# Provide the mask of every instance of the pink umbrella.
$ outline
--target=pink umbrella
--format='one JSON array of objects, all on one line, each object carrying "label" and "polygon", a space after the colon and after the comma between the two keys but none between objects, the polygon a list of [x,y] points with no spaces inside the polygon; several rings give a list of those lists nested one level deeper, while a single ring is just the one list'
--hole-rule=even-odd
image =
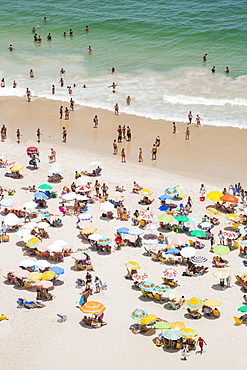
[{"label": "pink umbrella", "polygon": [[86,255],[82,253],[76,252],[78,253],[72,253],[70,256],[77,261],[82,260],[86,260]]},{"label": "pink umbrella", "polygon": [[169,278],[167,279],[172,279],[176,277],[178,273],[177,271],[171,268],[167,268],[169,269],[165,269],[163,272],[164,277]]},{"label": "pink umbrella", "polygon": [[173,245],[178,246],[184,245],[188,240],[188,237],[184,235],[174,235],[170,240]]},{"label": "pink umbrella", "polygon": [[12,209],[17,210],[22,210],[23,208],[23,203],[18,202],[14,202],[11,206]]},{"label": "pink umbrella", "polygon": [[45,281],[36,281],[35,284],[37,287],[41,287],[45,289],[47,289],[53,287],[53,283],[51,281],[47,281],[43,280]]},{"label": "pink umbrella", "polygon": [[163,249],[163,248],[162,244],[158,244],[156,245],[152,245],[150,249],[151,250],[155,252],[157,252]]},{"label": "pink umbrella", "polygon": [[19,270],[21,271],[17,271],[13,273],[14,276],[18,278],[23,279],[27,278],[27,277],[30,273],[29,271],[25,270]]},{"label": "pink umbrella", "polygon": [[91,227],[92,226],[92,222],[90,221],[79,221],[81,222],[77,223],[77,226],[79,226],[79,228],[83,229],[87,227]]},{"label": "pink umbrella", "polygon": [[18,266],[8,266],[10,267],[6,267],[4,270],[5,273],[9,273],[8,272],[12,273],[20,271],[24,271]]},{"label": "pink umbrella", "polygon": [[48,250],[48,246],[52,243],[45,241],[37,245],[37,247],[36,247],[38,251],[43,252],[47,251]]}]

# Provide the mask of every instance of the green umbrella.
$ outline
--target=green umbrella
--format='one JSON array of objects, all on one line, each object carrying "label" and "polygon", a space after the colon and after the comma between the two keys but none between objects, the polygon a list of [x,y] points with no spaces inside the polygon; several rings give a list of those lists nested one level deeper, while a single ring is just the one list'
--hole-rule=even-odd
[{"label": "green umbrella", "polygon": [[200,230],[194,230],[190,232],[191,236],[194,236],[199,238],[202,237],[206,237],[206,233],[204,231]]},{"label": "green umbrella", "polygon": [[38,188],[44,190],[52,190],[53,188],[51,185],[47,184],[43,184],[38,187]]},{"label": "green umbrella", "polygon": [[186,222],[190,219],[186,216],[182,215],[179,215],[175,217],[176,220],[180,222]]},{"label": "green umbrella", "polygon": [[158,216],[158,220],[161,222],[165,223],[169,223],[174,221],[174,217],[172,215],[165,213],[166,214],[162,214]]},{"label": "green umbrella", "polygon": [[240,241],[240,244],[246,246],[247,246],[247,240],[244,240]]},{"label": "green umbrella", "polygon": [[190,219],[186,222],[188,226],[189,225],[196,225],[200,223],[201,221],[201,219],[197,218],[194,218]]},{"label": "green umbrella", "polygon": [[156,322],[154,325],[154,328],[157,329],[162,329],[160,330],[165,329],[170,329],[172,325],[170,323],[163,321],[158,321],[160,322]]},{"label": "green umbrella", "polygon": [[220,245],[218,245],[214,247],[213,252],[218,255],[225,255],[229,254],[230,250],[230,248],[226,246]]},{"label": "green umbrella", "polygon": [[163,337],[170,340],[176,340],[182,337],[182,335],[180,331],[173,329],[169,329],[164,332]]},{"label": "green umbrella", "polygon": [[243,312],[247,312],[247,306],[240,306],[242,307],[238,308],[238,311]]}]

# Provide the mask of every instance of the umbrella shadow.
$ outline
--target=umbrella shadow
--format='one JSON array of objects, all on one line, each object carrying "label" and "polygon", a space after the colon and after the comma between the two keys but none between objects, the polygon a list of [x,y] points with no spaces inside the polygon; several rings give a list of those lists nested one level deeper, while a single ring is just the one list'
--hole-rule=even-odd
[{"label": "umbrella shadow", "polygon": [[28,169],[32,171],[37,170],[37,168],[35,168],[35,167],[30,165],[29,167],[29,165],[25,167],[27,168],[25,169]]},{"label": "umbrella shadow", "polygon": [[19,247],[24,247],[25,246],[25,242],[23,241],[19,241],[14,244]]},{"label": "umbrella shadow", "polygon": [[164,346],[163,348],[164,352],[172,353],[176,353],[180,351],[180,348],[172,348],[168,346]]},{"label": "umbrella shadow", "polygon": [[133,286],[132,284],[131,288],[136,291],[140,291],[140,288],[138,287],[139,286],[133,283]]},{"label": "umbrella shadow", "polygon": [[148,297],[146,297],[142,295],[138,297],[139,300],[143,302],[150,302],[152,299]]},{"label": "umbrella shadow", "polygon": [[150,233],[149,234],[145,234],[143,237],[143,239],[149,240],[152,239],[157,239],[157,235]]},{"label": "umbrella shadow", "polygon": [[217,291],[222,291],[226,289],[226,287],[223,287],[219,284],[214,284],[210,287],[213,289]]},{"label": "umbrella shadow", "polygon": [[199,318],[193,318],[189,313],[185,313],[184,316],[185,318],[192,321],[199,320],[203,317]]},{"label": "umbrella shadow", "polygon": [[233,231],[231,232],[235,231],[233,227],[229,226],[225,227],[224,230],[228,231]]},{"label": "umbrella shadow", "polygon": [[54,280],[53,283],[54,286],[60,286],[64,285],[64,281],[60,280]]},{"label": "umbrella shadow", "polygon": [[154,328],[149,328],[148,330],[143,333],[139,333],[142,334],[144,336],[149,337],[155,334],[156,332]]}]

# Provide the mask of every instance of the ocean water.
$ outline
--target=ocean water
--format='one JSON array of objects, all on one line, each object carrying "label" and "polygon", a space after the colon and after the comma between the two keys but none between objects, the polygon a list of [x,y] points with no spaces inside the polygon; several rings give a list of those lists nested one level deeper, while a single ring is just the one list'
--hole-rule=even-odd
[{"label": "ocean water", "polygon": [[[76,84],[72,96],[76,103],[96,107],[112,110],[115,103],[119,103],[120,111],[150,118],[187,122],[188,111],[201,116],[205,125],[247,127],[247,0],[230,1],[180,0],[175,1],[153,0],[121,0],[117,2],[113,0],[64,0],[42,1],[20,0],[11,3],[6,0],[1,0],[0,77],[6,80],[6,88],[0,88],[0,96],[24,96],[27,87],[31,90],[32,96],[59,100],[64,99],[69,101],[70,97],[66,87]],[[59,83],[61,66],[66,70],[65,84],[62,89]],[[33,41],[32,27],[36,27],[36,33],[42,37],[42,42],[38,44]],[[108,86],[114,82],[118,84],[115,95]],[[69,33],[70,27],[74,32],[74,36],[63,38],[63,32]],[[131,95],[131,105],[127,107],[125,102],[127,95]],[[28,74],[32,67],[36,78],[31,79]],[[57,89],[55,95],[50,94],[53,83]],[[12,52],[6,50],[11,43],[16,49]],[[206,64],[202,59],[204,52],[208,54]],[[12,88],[13,79],[18,83],[17,89]],[[226,65],[231,69],[228,75],[224,73]],[[53,40],[48,41],[46,37],[50,31]],[[94,49],[90,55],[87,49],[89,45]],[[211,73],[212,66],[216,66],[216,74]],[[110,73],[112,67],[116,68],[116,75]],[[82,31],[89,25],[89,33]],[[46,22],[42,21],[44,16],[50,19]],[[88,88],[81,88],[84,83]]]}]

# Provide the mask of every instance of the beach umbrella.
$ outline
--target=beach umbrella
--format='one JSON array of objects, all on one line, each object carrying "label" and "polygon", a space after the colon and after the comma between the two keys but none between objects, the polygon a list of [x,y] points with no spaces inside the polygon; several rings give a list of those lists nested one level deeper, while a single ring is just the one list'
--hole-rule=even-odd
[{"label": "beach umbrella", "polygon": [[197,298],[194,298],[194,297],[186,301],[187,306],[191,309],[193,310],[197,310],[202,307],[203,303],[201,299]]},{"label": "beach umbrella", "polygon": [[247,281],[247,274],[243,274],[241,277],[241,278],[243,281]]},{"label": "beach umbrella", "polygon": [[136,228],[137,229],[132,228],[131,230],[130,228],[128,234],[131,235],[137,235],[135,236],[141,235],[145,232],[144,231],[140,229]]},{"label": "beach umbrella", "polygon": [[104,203],[103,203],[100,208],[102,208],[100,209],[104,212],[110,212],[114,210],[114,206],[113,203],[112,203],[108,201]]},{"label": "beach umbrella", "polygon": [[84,186],[81,186],[75,190],[79,191],[77,192],[89,192],[91,189],[91,187],[87,185],[82,185]]},{"label": "beach umbrella", "polygon": [[177,298],[181,296],[182,294],[181,292],[175,289],[171,289],[169,290],[168,290],[163,293],[163,297],[165,297],[169,299],[170,300],[176,299]]},{"label": "beach umbrella", "polygon": [[38,188],[44,190],[52,190],[53,188],[51,185],[47,184],[43,184],[38,187]]},{"label": "beach umbrella", "polygon": [[24,225],[23,224],[23,228],[31,230],[32,229],[36,226],[36,223],[32,221],[30,222],[29,222]]},{"label": "beach umbrella", "polygon": [[76,199],[80,201],[88,201],[89,198],[87,196],[79,194],[76,194]]},{"label": "beach umbrella", "polygon": [[178,276],[178,272],[175,269],[171,268],[168,268],[163,271],[163,276],[169,279],[173,279],[176,278],[177,274]]},{"label": "beach umbrella", "polygon": [[154,290],[159,292],[162,293],[166,291],[171,289],[170,286],[162,284],[158,284],[160,285],[155,285],[155,289]]},{"label": "beach umbrella", "polygon": [[18,266],[9,266],[5,268],[4,269],[4,273],[10,273],[8,272],[13,273],[20,271],[24,271]]},{"label": "beach umbrella", "polygon": [[24,165],[20,164],[16,164],[10,168],[11,172],[17,172],[23,169],[24,167]]},{"label": "beach umbrella", "polygon": [[63,170],[63,169],[62,165],[61,165],[57,163],[53,163],[52,165],[51,163],[51,168],[54,169],[59,169]]},{"label": "beach umbrella", "polygon": [[247,267],[243,267],[237,271],[239,272],[238,273],[242,275],[246,275],[247,273]]},{"label": "beach umbrella", "polygon": [[219,300],[213,299],[207,299],[203,301],[203,305],[205,305],[209,307],[216,307],[221,305],[221,302]]},{"label": "beach umbrella", "polygon": [[197,218],[192,218],[190,219],[185,223],[189,226],[197,225],[201,220],[202,219]]},{"label": "beach umbrella", "polygon": [[150,291],[155,290],[155,284],[151,282],[145,281],[146,282],[142,282],[139,286],[140,289],[146,291]]},{"label": "beach umbrella", "polygon": [[209,200],[216,202],[217,202],[221,201],[221,197],[225,195],[224,194],[218,191],[213,191],[209,192],[206,196]]},{"label": "beach umbrella", "polygon": [[170,329],[171,327],[171,323],[169,323],[165,321],[159,321],[155,323],[154,326],[155,329],[161,329],[159,330]]},{"label": "beach umbrella", "polygon": [[29,210],[35,209],[37,207],[37,203],[33,202],[34,201],[31,201],[24,203],[23,206],[24,207]]},{"label": "beach umbrella", "polygon": [[215,226],[209,222],[205,222],[207,221],[203,222],[202,221],[199,225],[198,223],[198,228],[202,230],[208,230],[212,228],[213,227]]},{"label": "beach umbrella", "polygon": [[132,312],[131,317],[131,318],[138,321],[142,319],[144,317],[148,316],[148,313],[145,311],[140,309],[136,309]]},{"label": "beach umbrella", "polygon": [[184,328],[181,332],[182,336],[188,338],[192,338],[197,336],[198,335],[194,329],[188,328]]},{"label": "beach umbrella", "polygon": [[70,256],[77,261],[81,260],[83,260],[81,261],[86,260],[86,255],[80,252],[75,252],[77,253],[71,253]]},{"label": "beach umbrella", "polygon": [[154,213],[155,212],[153,212],[149,210],[147,211],[141,211],[140,214],[140,219],[147,221],[151,221],[152,220],[156,217]]},{"label": "beach umbrella", "polygon": [[93,161],[89,163],[89,166],[100,166],[101,164],[101,162],[99,161]]},{"label": "beach umbrella", "polygon": [[163,194],[157,198],[160,200],[174,199],[173,198],[173,197],[167,194]]},{"label": "beach umbrella", "polygon": [[189,221],[189,218],[187,216],[181,215],[179,215],[175,217],[176,220],[180,222],[185,222]]},{"label": "beach umbrella", "polygon": [[181,330],[185,329],[186,325],[182,322],[178,321],[174,321],[176,322],[172,322],[171,325],[171,329],[176,329],[174,330],[183,331]]},{"label": "beach umbrella", "polygon": [[69,192],[71,193],[66,193],[62,195],[62,199],[66,201],[72,201],[76,199],[76,194],[73,192]]},{"label": "beach umbrella", "polygon": [[54,266],[50,268],[49,267],[49,271],[51,271],[55,273],[57,275],[65,274],[64,273],[64,269],[58,266]]},{"label": "beach umbrella", "polygon": [[5,198],[1,200],[0,203],[2,207],[6,208],[11,207],[12,203],[13,205],[13,200],[10,198]]},{"label": "beach umbrella", "polygon": [[164,192],[164,194],[171,195],[173,197],[177,196],[178,194],[179,196],[179,190],[175,187],[169,187],[171,188],[167,188]]},{"label": "beach umbrella", "polygon": [[34,237],[33,237],[32,238],[28,240],[27,245],[32,248],[35,248],[40,242],[40,240],[38,238]]},{"label": "beach umbrella", "polygon": [[156,320],[157,319],[157,315],[149,314],[151,315],[148,315],[144,317],[140,320],[140,324],[142,325],[146,325],[150,324]]},{"label": "beach umbrella", "polygon": [[47,251],[50,244],[50,242],[46,241],[45,241],[41,242],[41,243],[37,245],[37,250],[41,252],[43,252]]},{"label": "beach umbrella", "polygon": [[159,210],[165,212],[169,210],[169,207],[167,206],[161,206],[160,205]]},{"label": "beach umbrella", "polygon": [[148,245],[156,245],[157,244],[157,240],[149,239],[144,239],[142,242],[143,244]]},{"label": "beach umbrella", "polygon": [[207,234],[203,231],[201,230],[194,230],[190,232],[190,235],[193,236],[200,238],[206,237]]},{"label": "beach umbrella", "polygon": [[51,281],[47,281],[43,280],[41,281],[39,280],[35,282],[34,285],[36,285],[36,286],[41,288],[48,289],[52,287],[53,287],[53,283]]},{"label": "beach umbrella", "polygon": [[112,239],[108,238],[109,237],[104,237],[100,239],[96,242],[100,245],[107,245],[112,242]]},{"label": "beach umbrella", "polygon": [[88,245],[84,245],[86,246],[79,247],[76,251],[76,252],[83,253],[90,253],[91,251],[91,250]]},{"label": "beach umbrella", "polygon": [[242,245],[247,246],[247,240],[241,240],[240,243]]},{"label": "beach umbrella", "polygon": [[23,269],[19,270],[13,273],[14,276],[21,279],[26,279],[30,273],[29,271],[25,270],[21,270]]},{"label": "beach umbrella", "polygon": [[[226,219],[227,219],[233,222],[239,222],[240,218],[239,215],[235,214],[228,214],[226,215]],[[12,206],[13,208],[13,205]]]},{"label": "beach umbrella", "polygon": [[130,261],[126,263],[125,264],[125,265],[127,268],[135,270],[136,269],[140,269],[142,266],[138,263],[134,261]]},{"label": "beach umbrella", "polygon": [[58,168],[52,168],[48,170],[49,173],[54,174],[60,174],[62,171],[62,169]]},{"label": "beach umbrella", "polygon": [[149,223],[144,226],[144,230],[153,230],[158,228],[160,226],[156,223]]},{"label": "beach umbrella", "polygon": [[43,200],[47,200],[48,198],[48,196],[44,193],[40,191],[39,191],[35,193],[34,192],[34,196],[36,199]]},{"label": "beach umbrella", "polygon": [[87,235],[95,233],[96,230],[97,232],[97,228],[93,227],[87,227],[83,229],[82,232],[83,234]]},{"label": "beach umbrella", "polygon": [[181,332],[177,330],[173,329],[169,329],[167,330],[163,333],[163,337],[166,339],[171,340],[177,340],[181,338],[182,336]]},{"label": "beach umbrella", "polygon": [[103,235],[94,233],[90,235],[89,235],[88,239],[90,240],[97,241],[101,239],[103,237],[101,236]]},{"label": "beach umbrella", "polygon": [[141,189],[140,191],[139,189],[139,194],[141,194],[143,196],[148,196],[154,194],[152,193],[154,192],[149,189]]},{"label": "beach umbrella", "polygon": [[130,229],[126,227],[121,227],[123,228],[119,228],[115,231],[117,231],[117,233],[122,234],[128,234]]},{"label": "beach umbrella", "polygon": [[114,199],[115,198],[121,200],[119,199],[123,200],[125,197],[125,195],[117,191],[115,191],[115,193],[114,191],[112,195]]},{"label": "beach umbrella", "polygon": [[39,260],[36,262],[36,266],[40,269],[42,269],[49,268],[51,264],[46,260]]},{"label": "beach umbrella", "polygon": [[221,201],[228,202],[238,202],[238,198],[231,194],[227,194],[223,195],[220,199]]},{"label": "beach umbrella", "polygon": [[19,264],[19,266],[26,268],[36,266],[36,262],[38,261],[30,259],[29,259],[26,259],[22,260]]},{"label": "beach umbrella", "polygon": [[27,278],[28,281],[36,281],[40,279],[42,275],[42,273],[36,272],[33,272],[29,273],[29,274]]},{"label": "beach umbrella", "polygon": [[171,254],[176,254],[180,253],[180,250],[176,248],[172,248],[168,249],[165,253],[166,255]]},{"label": "beach umbrella", "polygon": [[219,269],[217,270],[213,273],[214,278],[215,277],[221,279],[226,279],[229,275],[229,273],[225,270]]},{"label": "beach umbrella", "polygon": [[187,246],[189,247],[184,247],[180,252],[181,256],[185,257],[186,258],[190,258],[194,256],[195,256],[196,252],[196,249],[193,247]]},{"label": "beach umbrella", "polygon": [[218,245],[214,247],[213,252],[218,255],[225,255],[229,254],[230,250],[230,248],[226,246],[222,245]]},{"label": "beach umbrella", "polygon": [[191,257],[191,261],[196,264],[202,264],[208,261],[208,259],[202,256],[196,256],[192,258]]},{"label": "beach umbrella", "polygon": [[54,253],[61,253],[63,251],[63,247],[59,245],[56,245],[53,243],[49,245],[47,249],[48,249],[49,252]]},{"label": "beach umbrella", "polygon": [[96,315],[99,314],[100,314],[106,310],[106,308],[102,303],[95,301],[89,301],[84,304],[84,305],[80,307],[80,309],[83,313]]},{"label": "beach umbrella", "polygon": [[28,234],[24,235],[22,238],[23,242],[27,243],[27,242],[34,237],[32,236],[34,235],[30,234],[30,229],[24,229],[28,231]]},{"label": "beach umbrella", "polygon": [[237,309],[239,312],[243,312],[243,313],[247,312],[247,306],[242,306]]},{"label": "beach umbrella", "polygon": [[11,208],[15,210],[22,210],[23,206],[23,203],[17,202],[15,202],[11,204]]},{"label": "beach umbrella", "polygon": [[49,223],[44,221],[40,221],[42,222],[38,222],[35,227],[36,227],[40,229],[46,229],[50,227]]},{"label": "beach umbrella", "polygon": [[161,244],[157,244],[155,245],[151,245],[150,250],[150,251],[157,252],[163,249],[163,245]]},{"label": "beach umbrella", "polygon": [[183,235],[173,235],[170,237],[169,238],[170,242],[175,245],[178,246],[184,245],[188,240],[188,237],[187,236],[182,234]]},{"label": "beach umbrella", "polygon": [[223,235],[228,239],[236,239],[238,236],[238,234],[234,232],[228,231],[223,231]]},{"label": "beach umbrella", "polygon": [[44,272],[40,278],[39,280],[45,280],[49,281],[53,279],[56,275],[56,273],[50,270],[45,272]]},{"label": "beach umbrella", "polygon": [[59,240],[55,240],[53,243],[53,245],[57,246],[64,247],[68,245],[68,242],[65,241],[61,239],[57,239]]},{"label": "beach umbrella", "polygon": [[5,224],[9,226],[13,226],[18,225],[19,221],[19,218],[13,213],[9,213],[6,217],[5,215],[4,222]]},{"label": "beach umbrella", "polygon": [[22,229],[19,229],[16,233],[17,236],[22,237],[25,235],[29,235],[30,234],[31,236],[30,231],[31,230],[20,228]]},{"label": "beach umbrella", "polygon": [[162,214],[158,216],[158,220],[161,222],[166,223],[170,223],[174,221],[175,219],[172,215],[168,214]]},{"label": "beach umbrella", "polygon": [[212,207],[208,207],[207,210],[208,213],[212,216],[217,218],[220,217],[220,211],[219,211]]},{"label": "beach umbrella", "polygon": [[146,273],[140,274],[137,273],[132,275],[133,280],[139,283],[144,282],[146,282],[150,277],[151,276]]},{"label": "beach umbrella", "polygon": [[82,221],[88,221],[92,220],[93,216],[87,212],[83,212],[85,213],[80,213],[77,217]]},{"label": "beach umbrella", "polygon": [[88,178],[86,176],[82,176],[80,177],[75,180],[75,184],[78,186],[86,185],[88,182]]}]

